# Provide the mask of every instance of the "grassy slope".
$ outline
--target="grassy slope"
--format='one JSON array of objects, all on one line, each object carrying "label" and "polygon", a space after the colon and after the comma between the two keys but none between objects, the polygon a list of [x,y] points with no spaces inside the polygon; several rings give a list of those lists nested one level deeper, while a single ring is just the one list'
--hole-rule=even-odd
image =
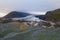
[{"label": "grassy slope", "polygon": [[60,9],[55,9],[57,10],[49,11],[47,12],[46,16],[49,20],[50,17],[50,19],[54,19],[60,21]]},{"label": "grassy slope", "polygon": [[[37,30],[32,30],[29,32],[24,33],[22,34],[18,34],[15,36],[14,37],[5,39],[6,40],[60,40],[60,29],[56,28],[58,29],[46,29],[42,28],[41,30],[43,31]],[[10,33],[14,32],[18,32],[15,30],[7,30],[5,31],[0,34],[0,38],[4,37],[5,36]],[[34,36],[34,33],[38,33],[36,34]],[[13,22],[12,24],[14,24],[16,26]],[[6,24],[5,26],[7,26]],[[10,22],[10,24],[11,24],[11,23]],[[2,26],[3,26],[3,25],[2,24]],[[13,27],[13,26],[12,25],[12,27]]]},{"label": "grassy slope", "polygon": [[[8,40],[60,40],[60,29],[51,29],[47,30],[49,29],[43,29],[46,31],[37,32],[39,33],[35,35],[32,33],[36,32],[36,30],[28,32],[23,34],[19,34],[14,37],[5,39]],[[56,30],[54,31],[51,30]]]},{"label": "grassy slope", "polygon": [[[4,37],[5,36],[8,34],[13,32],[19,32],[19,30],[18,29],[20,29],[20,32],[23,31],[27,29],[27,26],[22,23],[19,23],[19,22],[11,22],[11,23],[0,24],[0,26],[2,26],[0,27],[0,38]],[[6,30],[4,30],[5,29],[4,27],[6,27]],[[4,31],[2,32],[3,29]],[[8,29],[7,27],[9,27]],[[1,28],[1,27],[3,27]]]},{"label": "grassy slope", "polygon": [[25,30],[28,28],[27,25],[24,24],[19,22],[11,22],[10,24],[14,26],[16,26],[20,28],[20,30],[24,31]]},{"label": "grassy slope", "polygon": [[16,26],[11,25],[13,24],[8,23],[2,24],[0,22],[0,38],[4,37],[5,36],[10,33],[15,32],[19,32],[20,30],[20,28]]}]

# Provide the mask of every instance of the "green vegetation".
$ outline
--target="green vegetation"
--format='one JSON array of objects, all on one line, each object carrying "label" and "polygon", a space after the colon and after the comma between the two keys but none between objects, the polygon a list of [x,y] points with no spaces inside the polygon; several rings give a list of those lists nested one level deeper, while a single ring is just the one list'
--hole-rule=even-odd
[{"label": "green vegetation", "polygon": [[51,32],[40,33],[38,36],[38,40],[46,40],[44,39],[49,40],[59,40],[60,34],[59,36],[60,31],[58,30]]},{"label": "green vegetation", "polygon": [[[50,29],[49,28],[41,28],[40,30],[38,26],[37,27],[32,27],[32,28],[28,29],[27,25],[24,25],[23,23],[19,23],[19,22],[11,22],[11,23],[7,23],[7,24],[0,24],[0,27],[3,27],[3,28],[0,28],[0,38],[2,38],[10,33],[14,32],[19,34],[16,34],[15,36],[11,37],[10,38],[8,37],[8,38],[6,38],[5,40],[60,40],[60,28],[56,28],[55,30],[54,28],[50,28]],[[60,20],[60,9],[54,10],[54,11],[49,11],[49,12],[47,12],[47,14],[45,15],[47,19],[48,18],[48,19]],[[6,30],[2,31],[1,30],[6,29]],[[35,29],[35,28],[38,28],[38,29]],[[33,30],[34,28],[35,30]],[[29,32],[28,30],[30,30]],[[28,32],[26,32],[27,30]],[[22,32],[24,32],[22,33]],[[19,29],[19,30],[18,30]],[[28,29],[28,30],[27,29]]]},{"label": "green vegetation", "polygon": [[60,9],[55,9],[57,10],[49,11],[47,12],[46,17],[47,18],[52,20],[52,19],[56,21],[60,21]]},{"label": "green vegetation", "polygon": [[[44,31],[34,30],[33,30],[29,32],[21,34],[17,34],[17,35],[11,38],[7,38],[6,40],[60,40],[60,29],[48,29],[50,30],[46,29],[40,29]],[[35,31],[40,31],[38,33],[34,34],[34,32],[37,32]]]},{"label": "green vegetation", "polygon": [[0,34],[0,38],[2,38],[6,35],[13,32],[18,32],[15,30],[7,30],[1,33]]}]

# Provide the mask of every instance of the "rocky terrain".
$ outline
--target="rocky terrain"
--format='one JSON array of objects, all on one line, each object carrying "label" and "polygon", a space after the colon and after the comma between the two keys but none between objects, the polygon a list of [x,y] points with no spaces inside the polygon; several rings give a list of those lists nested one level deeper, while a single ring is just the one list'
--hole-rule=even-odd
[{"label": "rocky terrain", "polygon": [[[6,16],[2,18],[2,20],[0,20],[0,40],[60,40],[60,16],[59,16],[60,15],[60,9],[57,10],[54,10],[54,11],[48,11],[46,15],[43,15],[43,16],[40,15],[40,16],[38,15],[37,16],[31,15],[30,14],[27,14],[26,15],[24,14],[25,17],[23,17],[23,14],[21,14],[21,16],[20,16],[20,13],[22,13],[22,12],[19,13],[19,12],[12,12]],[[22,20],[22,19],[25,20],[24,22],[20,22],[20,20]],[[12,18],[12,20],[11,19],[5,19],[5,18]],[[19,20],[19,21],[14,21],[14,20]],[[41,19],[38,18],[42,17]],[[19,18],[22,17],[22,18]],[[54,14],[52,15],[52,14]],[[42,20],[42,19],[44,19]],[[17,14],[18,13],[18,14]],[[14,15],[14,16],[13,16]],[[19,15],[19,16],[18,15]],[[29,16],[28,15],[29,15]],[[46,18],[46,19],[45,19]],[[13,20],[13,21],[12,21]],[[27,20],[27,21],[26,20]],[[25,21],[26,21],[26,22]],[[29,22],[28,22],[29,21]]]},{"label": "rocky terrain", "polygon": [[[57,29],[53,28],[44,28],[40,26],[32,26],[26,27],[28,26],[23,26],[23,24],[16,22],[12,22],[14,23],[10,23],[0,24],[0,40],[60,40],[60,28],[55,28]],[[23,31],[23,29],[24,29],[24,30]]]}]

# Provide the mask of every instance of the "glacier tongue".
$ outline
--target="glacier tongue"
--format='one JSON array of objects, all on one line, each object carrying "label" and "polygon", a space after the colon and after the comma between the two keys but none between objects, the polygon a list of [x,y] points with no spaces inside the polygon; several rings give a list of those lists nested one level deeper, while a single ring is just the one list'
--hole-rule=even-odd
[{"label": "glacier tongue", "polygon": [[39,21],[41,20],[33,15],[29,15],[29,16],[24,17],[24,20],[29,21]]}]

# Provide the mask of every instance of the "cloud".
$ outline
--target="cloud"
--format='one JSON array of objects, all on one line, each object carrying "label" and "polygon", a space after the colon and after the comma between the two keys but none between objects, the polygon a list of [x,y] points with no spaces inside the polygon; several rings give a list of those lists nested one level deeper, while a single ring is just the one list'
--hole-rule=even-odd
[{"label": "cloud", "polygon": [[7,8],[12,10],[25,11],[45,11],[52,10],[58,8],[60,8],[60,0],[0,0],[0,8],[5,8],[6,9]]}]

